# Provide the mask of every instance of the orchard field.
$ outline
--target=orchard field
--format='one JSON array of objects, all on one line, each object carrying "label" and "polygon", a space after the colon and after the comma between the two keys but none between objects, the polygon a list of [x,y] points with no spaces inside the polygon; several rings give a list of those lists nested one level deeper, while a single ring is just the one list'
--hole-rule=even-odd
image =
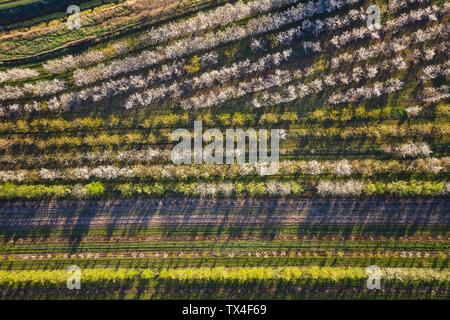
[{"label": "orchard field", "polygon": [[[449,105],[449,3],[444,0],[231,0],[58,0],[0,0],[0,299],[449,299],[450,206]],[[175,164],[172,160],[172,131],[183,128],[193,131],[195,121],[202,121],[203,129],[281,129],[280,158],[278,174],[266,175],[261,164]],[[75,265],[81,269],[81,290],[68,290],[66,268]],[[381,289],[367,288],[368,266],[380,267]],[[380,29],[368,28],[368,6],[380,7]],[[71,28],[66,9],[73,4],[80,8],[79,28]]]}]

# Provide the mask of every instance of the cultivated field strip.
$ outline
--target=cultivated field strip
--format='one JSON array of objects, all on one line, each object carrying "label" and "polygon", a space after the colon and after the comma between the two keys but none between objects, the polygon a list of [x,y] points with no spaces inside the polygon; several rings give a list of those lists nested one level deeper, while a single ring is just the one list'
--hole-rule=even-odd
[{"label": "cultivated field strip", "polygon": [[[356,234],[336,234],[306,233],[300,234],[279,233],[275,234],[243,233],[236,235],[226,234],[165,234],[129,235],[84,235],[79,237],[78,244],[94,242],[109,243],[122,242],[120,243],[137,242],[151,242],[168,241],[181,242],[206,241],[216,242],[237,241],[262,241],[266,240],[275,241],[286,241],[294,243],[300,241],[345,241],[349,240],[354,241],[407,241],[424,243],[438,241],[448,241],[450,235],[424,234],[401,235],[397,234]],[[32,236],[19,238],[17,244],[34,244],[57,243],[61,244],[68,243],[72,240],[66,237],[53,235],[45,237]],[[15,244],[9,238],[2,235],[0,238],[0,243],[12,245]]]},{"label": "cultivated field strip", "polygon": [[[36,245],[32,244],[0,245],[1,250],[6,254],[17,253],[50,253],[71,252],[75,249],[80,252],[106,252],[110,251],[129,252],[169,251],[185,250],[190,251],[221,250],[242,251],[257,250],[261,251],[270,250],[285,251],[313,249],[316,250],[341,250],[346,249],[347,252],[353,250],[410,250],[412,247],[414,251],[430,251],[429,254],[437,255],[433,250],[449,250],[448,243],[442,242],[427,243],[417,242],[407,242],[409,243],[389,241],[388,242],[374,241],[368,242],[360,241],[356,242],[350,241],[341,242],[335,241],[330,242],[326,241],[300,241],[296,243],[274,241],[258,242],[248,241],[244,243],[238,241],[234,242],[231,241],[221,242],[197,241],[192,243],[178,242],[162,242],[113,243],[102,243],[94,242],[87,244],[80,244],[76,245],[68,244],[59,244],[49,243]],[[274,251],[268,253],[272,255]]]},{"label": "cultivated field strip", "polygon": [[326,200],[321,199],[285,200],[246,199],[236,200],[180,198],[175,199],[133,200],[85,201],[40,201],[0,202],[0,214],[28,214],[32,215],[47,214],[98,214],[121,213],[125,214],[140,213],[170,214],[171,212],[198,211],[212,214],[217,211],[243,211],[249,214],[267,213],[288,212],[295,214],[309,213],[326,215],[330,213],[341,214],[356,214],[385,213],[400,217],[403,213],[411,215],[430,214],[450,214],[450,208],[448,200],[349,200],[342,199]]},{"label": "cultivated field strip", "polygon": [[[232,299],[250,300],[256,297],[261,297],[261,299],[270,299],[274,296],[287,300],[294,299],[335,299],[334,297],[338,296],[342,299],[376,299],[380,300],[387,299],[395,299],[404,300],[429,298],[430,287],[425,287],[419,288],[415,286],[403,287],[392,287],[383,290],[378,296],[374,297],[372,292],[362,286],[358,287],[346,288],[339,285],[337,286],[316,286],[311,288],[306,286],[294,286],[290,288],[280,288],[275,286],[271,289],[256,288],[244,286],[235,288],[226,288],[214,289],[208,286],[199,288],[195,290],[190,287],[184,288],[180,288],[180,286],[151,288],[149,289],[115,290],[102,289],[88,290],[82,294],[77,294],[70,297],[61,297],[62,291],[54,289],[42,290],[38,290],[31,292],[32,296],[39,296],[43,298],[59,300],[68,299],[89,299],[93,294],[100,299],[107,299],[113,296],[119,299],[145,299],[164,300],[171,296],[175,299],[213,299]],[[444,299],[448,298],[449,292],[448,288],[440,288],[433,292],[435,299]],[[30,297],[19,291],[13,291],[15,299],[27,299]]]},{"label": "cultivated field strip", "polygon": [[28,208],[19,204],[20,209],[13,206],[1,208],[1,216],[0,227],[7,229],[42,227],[60,227],[65,226],[85,228],[86,226],[93,227],[104,227],[111,226],[123,228],[128,226],[132,228],[141,227],[145,228],[158,227],[195,227],[219,225],[223,227],[240,226],[265,226],[272,225],[295,226],[312,224],[329,225],[368,224],[395,225],[407,224],[416,225],[444,225],[449,223],[448,206],[448,201],[428,202],[407,201],[403,203],[396,201],[384,201],[364,203],[360,203],[353,201],[337,201],[333,203],[328,202],[296,201],[268,204],[270,210],[260,204],[224,204],[219,200],[201,205],[198,200],[170,200],[168,205],[158,204],[151,202],[144,206],[145,201],[135,205],[128,203],[114,203],[107,205],[96,202],[90,202],[80,208],[80,203],[72,203],[73,207],[67,204],[62,208],[43,208],[39,208],[39,203],[35,203],[38,208]]},{"label": "cultivated field strip", "polygon": [[403,224],[408,223],[425,225],[448,224],[450,220],[446,217],[418,217],[412,218],[407,216],[399,217],[373,215],[362,217],[343,217],[341,216],[325,218],[321,216],[305,216],[289,217],[276,215],[262,218],[252,217],[237,217],[217,215],[207,216],[188,215],[189,217],[174,214],[170,217],[148,216],[127,216],[127,217],[111,215],[104,217],[96,217],[92,218],[86,217],[71,218],[66,217],[62,218],[55,217],[47,218],[35,218],[16,216],[12,218],[3,217],[0,226],[4,228],[13,227],[49,227],[66,226],[71,224],[81,226],[106,226],[110,225],[119,227],[128,226],[158,227],[163,226],[193,226],[212,225],[217,224],[221,226],[231,226],[236,225],[247,226],[251,225],[260,226],[275,224],[291,225],[306,224],[361,224],[365,223],[370,224]]}]

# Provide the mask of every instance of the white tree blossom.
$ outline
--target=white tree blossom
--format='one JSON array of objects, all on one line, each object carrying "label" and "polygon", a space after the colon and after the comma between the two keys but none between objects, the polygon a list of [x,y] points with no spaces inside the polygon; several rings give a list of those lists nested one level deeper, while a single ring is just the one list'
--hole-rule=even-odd
[{"label": "white tree blossom", "polygon": [[40,74],[35,70],[27,68],[11,68],[13,69],[8,69],[5,71],[0,71],[0,83],[5,82],[19,80],[27,79],[35,77],[36,77]]},{"label": "white tree blossom", "polygon": [[323,197],[330,196],[357,196],[361,195],[364,190],[364,183],[359,181],[353,180],[348,181],[344,182],[320,181],[317,186],[317,191],[319,195]]},{"label": "white tree blossom", "polygon": [[335,164],[334,173],[339,176],[344,175],[351,175],[353,171],[353,169],[352,167],[347,160],[342,160]]},{"label": "white tree blossom", "polygon": [[406,114],[407,112],[408,117],[415,117],[419,115],[422,110],[422,108],[418,106],[412,106],[405,109]]},{"label": "white tree blossom", "polygon": [[432,152],[431,148],[425,143],[423,142],[415,143],[411,141],[411,142],[406,143],[401,145],[397,147],[398,152],[404,157],[409,157],[407,156],[416,157],[423,156],[428,157]]}]

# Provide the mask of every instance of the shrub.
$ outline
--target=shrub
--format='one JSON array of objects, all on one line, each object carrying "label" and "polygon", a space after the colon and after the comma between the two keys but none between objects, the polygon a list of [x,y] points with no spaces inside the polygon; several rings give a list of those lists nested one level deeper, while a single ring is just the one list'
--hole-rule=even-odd
[{"label": "shrub", "polygon": [[98,196],[102,194],[103,194],[105,189],[103,184],[101,182],[97,181],[98,182],[91,182],[91,183],[87,185],[87,194],[91,196]]},{"label": "shrub", "polygon": [[183,67],[190,75],[199,71],[201,66],[200,65],[200,58],[196,55],[192,57],[189,64],[187,64]]}]

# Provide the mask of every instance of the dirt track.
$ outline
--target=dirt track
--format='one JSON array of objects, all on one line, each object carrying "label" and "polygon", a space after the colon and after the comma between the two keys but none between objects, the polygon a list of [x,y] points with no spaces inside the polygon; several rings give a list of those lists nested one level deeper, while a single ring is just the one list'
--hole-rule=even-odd
[{"label": "dirt track", "polygon": [[280,225],[323,224],[418,224],[423,225],[446,224],[450,222],[449,213],[449,200],[368,200],[363,201],[353,200],[248,200],[234,200],[164,199],[159,200],[129,201],[63,201],[46,203],[40,202],[0,203],[0,228],[20,227],[55,227],[60,226],[75,227],[98,226],[123,227],[191,226],[213,225],[217,226]]},{"label": "dirt track", "polygon": [[[86,235],[78,238],[78,243],[86,243],[95,242],[110,243],[119,242],[123,243],[132,242],[139,242],[143,243],[148,242],[173,241],[233,241],[237,240],[242,241],[300,241],[304,240],[327,241],[345,241],[349,240],[354,241],[419,241],[423,242],[450,241],[450,235],[424,235],[420,234],[408,235],[399,235],[393,234],[386,236],[385,235],[349,234],[274,234],[248,233],[241,233],[237,235],[235,234],[158,234],[136,235],[113,235],[109,236],[97,235]],[[22,236],[24,237],[19,237],[15,240],[0,237],[0,244],[11,244],[15,243],[22,244],[37,244],[70,243],[74,240],[70,237],[58,236],[41,237],[43,238]]]},{"label": "dirt track", "polygon": [[0,202],[0,213],[19,213],[24,214],[77,212],[92,213],[137,212],[143,212],[151,210],[160,210],[166,212],[193,210],[266,210],[274,211],[280,210],[320,212],[327,211],[335,213],[343,212],[374,211],[393,211],[400,214],[405,211],[410,212],[440,213],[444,211],[450,213],[450,200],[445,199],[429,200],[425,199],[413,200],[402,200],[398,199],[380,200],[352,200],[340,199],[336,200],[310,199],[299,200],[255,199],[201,199],[179,198],[167,198],[163,199],[137,200],[82,201],[32,201],[10,202]]},{"label": "dirt track", "polygon": [[394,217],[387,215],[367,215],[354,217],[348,216],[335,216],[307,215],[291,216],[274,215],[263,217],[214,215],[212,216],[198,215],[184,216],[186,215],[160,216],[141,216],[143,215],[123,216],[114,213],[114,215],[93,217],[56,217],[52,218],[32,217],[28,218],[18,217],[3,218],[0,222],[0,227],[18,227],[31,226],[36,227],[55,226],[102,226],[102,225],[122,227],[127,226],[155,227],[160,226],[191,226],[212,225],[240,225],[238,226],[280,224],[287,225],[310,224],[420,224],[424,225],[447,224],[450,222],[447,217],[413,217],[406,215],[402,217]]}]

